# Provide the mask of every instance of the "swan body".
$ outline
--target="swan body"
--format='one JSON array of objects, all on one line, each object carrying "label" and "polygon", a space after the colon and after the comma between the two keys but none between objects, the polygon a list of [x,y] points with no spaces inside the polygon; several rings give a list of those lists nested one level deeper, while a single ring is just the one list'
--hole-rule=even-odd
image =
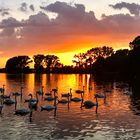
[{"label": "swan body", "polygon": [[82,94],[83,93],[84,95],[84,90],[85,86],[83,86],[83,90],[76,90],[75,92],[78,94]]},{"label": "swan body", "polygon": [[30,99],[28,103],[29,108],[32,109],[33,109],[37,110],[38,100],[32,99]]},{"label": "swan body", "polygon": [[1,95],[2,100],[3,99],[7,99],[10,98],[10,95]]},{"label": "swan body", "polygon": [[95,96],[95,98],[106,98],[106,95],[99,93],[97,93],[93,96]]},{"label": "swan body", "polygon": [[75,98],[71,98],[71,101],[75,102],[79,102],[83,100],[82,99],[77,97],[73,97]]},{"label": "swan body", "polygon": [[78,90],[74,91],[78,94],[80,94],[84,92],[81,90]]},{"label": "swan body", "polygon": [[44,94],[47,96],[51,96],[53,94],[50,92]]},{"label": "swan body", "polygon": [[27,95],[31,97],[30,99],[25,99],[25,102],[28,102],[28,105],[30,109],[34,109],[37,110],[38,101],[38,97],[37,99],[33,99],[33,95],[31,94]]},{"label": "swan body", "polygon": [[43,95],[44,94],[42,90],[38,90],[36,93],[39,95]]},{"label": "swan body", "polygon": [[70,97],[72,95],[69,93],[62,93],[61,96],[64,97]]},{"label": "swan body", "polygon": [[21,93],[17,92],[12,93],[13,96],[21,96]]},{"label": "swan body", "polygon": [[9,98],[8,98],[4,100],[4,104],[9,105],[11,105],[17,103],[13,100]]},{"label": "swan body", "polygon": [[41,106],[41,111],[46,110],[47,111],[51,111],[57,108],[55,107],[57,106],[49,105],[44,105],[46,106]]},{"label": "swan body", "polygon": [[[75,97],[72,98],[72,95],[71,90],[73,89],[70,89],[70,96],[71,94],[70,100],[74,102],[78,102],[82,101],[83,95],[82,97],[82,93],[84,93],[84,90],[83,91],[81,90],[76,90],[76,93],[81,94],[81,98]],[[84,87],[82,88],[84,89]]]},{"label": "swan body", "polygon": [[94,106],[98,106],[98,103],[97,102],[95,103],[90,100],[88,100],[84,102],[83,105],[85,108],[92,108]]},{"label": "swan body", "polygon": [[0,92],[3,93],[4,92],[4,88],[0,88]]},{"label": "swan body", "polygon": [[38,101],[34,99],[35,100],[32,99],[30,100],[29,101],[29,105],[33,106],[37,104],[38,102]]},{"label": "swan body", "polygon": [[41,106],[41,111],[46,110],[47,111],[51,111],[55,109],[56,110],[57,109],[56,106],[56,102],[57,96],[55,94],[57,91],[57,89],[52,89],[53,92],[54,90],[54,97],[50,96],[51,97],[55,99],[53,99],[54,101],[54,105],[49,105]]},{"label": "swan body", "polygon": [[64,104],[69,103],[69,100],[65,99],[60,99],[62,100],[58,100],[58,103]]},{"label": "swan body", "polygon": [[53,101],[55,98],[51,96],[47,96],[49,97],[45,97],[44,100],[51,101]]},{"label": "swan body", "polygon": [[15,115],[19,115],[24,116],[30,113],[30,110],[26,109],[19,109],[15,110]]},{"label": "swan body", "polygon": [[36,99],[25,99],[25,102],[30,102],[28,101],[34,102],[38,102],[38,100]]}]

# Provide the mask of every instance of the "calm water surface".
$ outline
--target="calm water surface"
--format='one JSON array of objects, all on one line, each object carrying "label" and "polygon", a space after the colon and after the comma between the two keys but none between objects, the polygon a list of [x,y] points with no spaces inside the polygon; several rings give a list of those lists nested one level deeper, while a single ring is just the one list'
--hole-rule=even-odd
[{"label": "calm water surface", "polygon": [[53,102],[43,101],[41,97],[39,97],[39,101],[38,110],[33,112],[32,120],[30,120],[28,115],[26,116],[18,116],[14,115],[14,105],[10,106],[4,106],[2,113],[0,117],[0,140],[48,140],[46,139],[53,140],[63,139],[68,140],[123,140],[140,140],[140,99],[136,97],[128,95],[132,93],[132,92],[127,83],[119,82],[96,82],[90,75],[84,74],[67,74],[69,75],[61,74],[30,74],[20,75],[0,74],[0,86],[5,85],[6,90],[5,94],[9,94],[11,92],[19,92],[22,85],[24,87],[23,92],[23,101],[18,100],[17,108],[28,108],[28,104],[24,103],[24,99],[27,99],[29,93],[33,93],[35,96],[35,92],[40,89],[43,84],[44,88],[44,92],[49,92],[53,88],[58,88],[58,94],[61,99],[61,93],[65,93],[69,92],[69,89],[72,88],[72,92],[74,97],[81,97],[75,93],[75,90],[80,89],[85,85],[85,100],[89,99],[94,100],[94,94],[98,92],[105,93],[106,91],[107,98],[105,104],[103,99],[99,99],[99,105],[97,115],[95,112],[95,108],[90,109],[80,108],[80,102],[78,103],[71,102],[69,109],[67,103],[66,105],[58,104],[56,114],[54,117],[54,111],[49,112],[45,111],[40,112],[40,106],[42,105],[53,104]]}]

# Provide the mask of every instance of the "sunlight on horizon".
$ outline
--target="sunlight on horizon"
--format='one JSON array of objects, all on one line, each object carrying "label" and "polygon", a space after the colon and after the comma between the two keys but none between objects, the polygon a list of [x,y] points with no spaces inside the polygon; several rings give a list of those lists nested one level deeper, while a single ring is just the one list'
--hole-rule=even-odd
[{"label": "sunlight on horizon", "polygon": [[[60,63],[62,63],[64,65],[73,65],[74,63],[72,61],[74,57],[75,54],[84,53],[88,50],[95,47],[95,45],[91,45],[91,47],[90,47],[89,43],[88,45],[83,45],[86,47],[78,50],[78,47],[74,47],[76,48],[75,51],[68,52],[56,53],[45,53],[43,54],[45,55],[55,55],[59,57]],[[5,68],[6,62],[8,59],[16,56],[22,56],[20,55],[13,55],[15,56],[7,57],[0,57],[0,68]],[[127,47],[123,47],[119,46],[122,44],[119,44],[119,43],[115,45],[118,47],[114,48],[114,52],[115,51],[119,49],[130,49]],[[34,67],[34,62],[29,65],[32,69]],[[33,61],[33,56],[34,54],[32,55],[28,55]],[[42,54],[44,53],[38,53],[38,54]],[[98,46],[102,46],[104,45],[100,45]],[[21,55],[25,55],[27,54],[23,54]]]}]

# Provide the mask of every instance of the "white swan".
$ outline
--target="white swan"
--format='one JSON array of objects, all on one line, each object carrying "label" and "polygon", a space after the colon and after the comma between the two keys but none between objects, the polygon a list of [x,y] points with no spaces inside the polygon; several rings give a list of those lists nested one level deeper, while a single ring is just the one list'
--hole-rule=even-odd
[{"label": "white swan", "polygon": [[7,99],[10,98],[11,94],[9,95],[3,95],[5,94],[1,95],[2,100],[3,99]]},{"label": "white swan", "polygon": [[47,96],[49,97],[44,97],[44,100],[51,101],[53,101],[55,98],[51,96]]},{"label": "white swan", "polygon": [[20,92],[13,92],[12,95],[15,96],[22,96],[23,92],[22,94],[23,87],[21,87]]},{"label": "white swan", "polygon": [[71,96],[70,93],[63,93],[62,92],[61,97],[70,97]]},{"label": "white swan", "polygon": [[71,96],[71,92],[72,88],[70,88],[70,93],[63,93],[62,92],[61,97],[70,97]]},{"label": "white swan", "polygon": [[83,101],[82,105],[81,106],[81,107],[90,108],[94,107],[94,106],[98,107],[98,101],[96,97],[94,98],[96,98],[96,102],[94,102],[90,100]]},{"label": "white swan", "polygon": [[8,98],[6,100],[5,98],[3,104],[10,105],[17,103],[13,100],[14,99]]},{"label": "white swan", "polygon": [[38,100],[38,96],[36,92],[36,99],[33,99],[33,95],[31,93],[27,96],[30,96],[30,99],[25,99],[25,102],[29,102],[28,103],[29,108],[37,110]]},{"label": "white swan", "polygon": [[17,115],[24,116],[30,113],[31,111],[31,110],[23,108],[19,109],[16,109],[17,105],[17,96],[15,94],[15,113],[13,114]]},{"label": "white swan", "polygon": [[43,98],[44,93],[43,88],[44,90],[44,86],[42,86],[40,90],[36,91],[37,94],[42,96]]},{"label": "white swan", "polygon": [[69,103],[70,103],[70,96],[68,96],[67,99],[63,99],[59,100],[58,98],[58,103],[64,104]]},{"label": "white swan", "polygon": [[70,99],[72,100],[71,101],[75,102],[79,102],[82,101],[82,98],[74,97]]},{"label": "white swan", "polygon": [[83,107],[88,108],[90,108],[94,106],[98,106],[98,103],[94,103],[93,101],[89,100],[85,101],[84,100]]},{"label": "white swan", "polygon": [[51,91],[47,93],[44,94],[47,96],[52,96],[52,91]]},{"label": "white swan", "polygon": [[3,88],[0,88],[0,92],[2,93],[1,98],[4,99],[10,98],[11,94],[7,95],[4,94],[5,90],[4,86],[5,88],[5,85],[3,85]]},{"label": "white swan", "polygon": [[56,94],[57,90],[51,90],[54,91],[54,105],[47,105],[41,106],[41,111],[46,110],[47,111],[51,111],[55,109],[56,110],[57,109],[56,105],[56,101],[57,97]]},{"label": "white swan", "polygon": [[12,95],[15,96],[21,96],[21,93],[17,92],[13,92]]},{"label": "white swan", "polygon": [[62,100],[58,100],[58,103],[64,104],[69,103],[69,100],[65,99],[60,99]]},{"label": "white swan", "polygon": [[25,102],[30,102],[28,101],[33,102],[38,102],[38,97],[36,93],[36,98],[34,99],[32,94],[31,93],[27,96],[30,96],[30,99],[25,99]]},{"label": "white swan", "polygon": [[78,94],[84,94],[84,90],[85,86],[83,86],[83,90],[76,90],[75,92]]},{"label": "white swan", "polygon": [[25,116],[26,115],[30,113],[31,111],[28,109],[26,109],[22,108],[24,109],[19,109],[15,110],[15,115]]},{"label": "white swan", "polygon": [[70,100],[74,102],[78,102],[82,101],[83,97],[83,93],[82,95],[83,91],[79,90],[75,90],[78,91],[78,94],[81,94],[81,98],[77,97],[71,97],[73,96],[71,92],[70,90],[70,93],[71,95]]},{"label": "white swan", "polygon": [[33,99],[33,98],[32,94],[27,95],[31,97],[30,98],[28,104],[30,109],[33,109],[37,110],[38,101],[38,97],[36,93],[36,99]]},{"label": "white swan", "polygon": [[106,98],[106,94],[98,93],[97,92],[94,96],[97,98]]},{"label": "white swan", "polygon": [[44,105],[46,106],[41,106],[41,111],[46,110],[47,111],[51,111],[57,108],[55,107],[57,106],[51,105]]}]

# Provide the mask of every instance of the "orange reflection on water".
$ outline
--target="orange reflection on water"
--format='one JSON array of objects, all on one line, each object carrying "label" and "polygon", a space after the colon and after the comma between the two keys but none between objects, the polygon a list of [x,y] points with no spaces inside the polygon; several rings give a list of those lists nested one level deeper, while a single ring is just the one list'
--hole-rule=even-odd
[{"label": "orange reflection on water", "polygon": [[26,88],[28,89],[26,95],[28,95],[30,93],[34,93],[34,83],[35,81],[34,74],[29,74],[27,75],[27,79]]}]

